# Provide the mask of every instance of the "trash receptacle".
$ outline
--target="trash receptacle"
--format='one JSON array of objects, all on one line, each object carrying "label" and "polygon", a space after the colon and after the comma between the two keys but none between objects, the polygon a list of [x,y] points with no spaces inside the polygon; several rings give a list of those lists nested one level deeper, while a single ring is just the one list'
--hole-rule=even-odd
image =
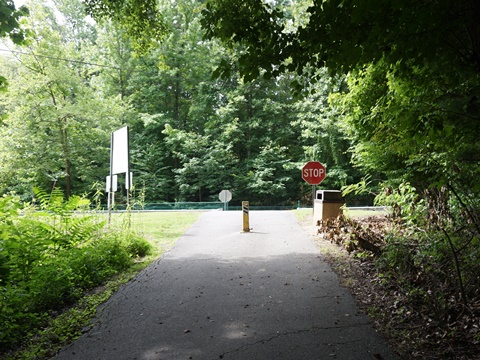
[{"label": "trash receptacle", "polygon": [[318,221],[325,220],[329,218],[336,218],[342,214],[342,209],[341,209],[344,204],[344,200],[342,196],[341,191],[337,190],[317,190],[315,195],[314,206],[314,224],[317,224]]}]

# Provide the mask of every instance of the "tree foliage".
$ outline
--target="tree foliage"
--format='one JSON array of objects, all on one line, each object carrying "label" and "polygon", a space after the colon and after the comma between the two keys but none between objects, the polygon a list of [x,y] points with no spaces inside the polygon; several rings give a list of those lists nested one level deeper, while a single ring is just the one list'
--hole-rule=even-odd
[{"label": "tree foliage", "polygon": [[[162,41],[140,56],[126,30],[115,21],[108,20],[115,8],[99,7],[105,19],[98,23],[88,22],[79,10],[81,2],[63,0],[55,2],[55,10],[32,1],[32,15],[26,24],[35,36],[28,49],[31,55],[19,54],[18,59],[9,59],[3,64],[14,86],[2,97],[2,161],[6,164],[0,172],[0,181],[3,191],[17,191],[25,199],[30,197],[32,185],[60,186],[68,193],[88,192],[95,182],[100,183],[108,172],[108,132],[122,125],[130,125],[131,161],[136,187],[144,187],[145,201],[205,201],[216,200],[221,189],[228,188],[235,194],[234,202],[246,198],[259,205],[296,204],[299,199],[310,199],[308,186],[302,186],[300,167],[308,160],[320,160],[327,166],[331,175],[325,182],[326,186],[337,188],[359,177],[348,163],[350,155],[345,153],[351,142],[335,124],[338,113],[329,109],[328,98],[330,91],[340,91],[344,83],[342,79],[330,80],[327,71],[319,69],[318,84],[311,87],[311,97],[302,101],[294,97],[289,85],[294,80],[302,81],[297,75],[290,73],[248,82],[234,69],[227,78],[211,78],[212,72],[223,62],[236,62],[241,54],[232,53],[216,40],[207,40],[201,26],[200,1],[159,2],[157,11],[161,14],[168,30]],[[292,17],[301,18],[301,8],[291,7]],[[295,31],[295,24],[291,24],[290,31]]]},{"label": "tree foliage", "polygon": [[160,41],[163,37],[167,30],[163,19],[161,15],[157,10],[157,0],[84,0],[86,11],[96,19],[101,21],[107,19],[112,20],[121,27],[132,40],[135,48],[141,53],[145,53],[154,46],[156,42]]},{"label": "tree foliage", "polygon": [[18,9],[16,8],[13,0],[5,0],[0,3],[0,37],[9,37],[12,42],[16,44],[22,44],[26,39],[26,35],[25,31],[21,28],[20,21],[21,17],[26,16],[30,13],[26,6],[22,6]]},{"label": "tree foliage", "polygon": [[[22,17],[27,16],[29,12],[27,7],[23,6],[18,9],[17,10],[13,1],[14,0],[8,0],[0,2],[0,38],[8,37],[14,44],[22,44],[26,42],[27,32],[21,27],[20,22]],[[6,78],[0,74],[0,91],[5,90],[7,83]]]},{"label": "tree foliage", "polygon": [[477,139],[480,134],[478,124],[480,117],[477,96],[478,92],[479,78],[467,74],[452,81],[445,75],[439,75],[427,66],[421,67],[411,65],[412,78],[403,77],[397,70],[398,66],[391,66],[381,61],[362,70],[352,73],[349,78],[349,92],[339,96],[334,100],[343,110],[347,126],[355,144],[353,149],[357,163],[372,171],[382,172],[392,179],[401,179],[414,182],[416,186],[423,188],[444,186],[454,181],[459,181],[473,191],[478,192],[480,188],[469,180],[478,176],[479,149]]},{"label": "tree foliage", "polygon": [[[207,38],[219,38],[232,49],[239,48],[241,53],[234,65],[247,80],[261,75],[274,76],[289,70],[294,71],[305,80],[294,79],[293,84],[298,92],[307,89],[312,79],[321,79],[314,70],[326,66],[333,73],[348,73],[348,91],[344,89],[344,95],[331,98],[348,131],[353,144],[352,153],[357,164],[370,172],[390,179],[392,184],[412,180],[419,189],[439,188],[456,181],[457,185],[478,194],[478,187],[472,182],[479,170],[478,147],[477,142],[480,116],[478,100],[480,96],[480,27],[477,20],[480,13],[480,7],[476,1],[428,1],[421,4],[407,1],[376,1],[359,4],[354,1],[311,1],[300,26],[290,29],[292,18],[289,8],[280,2],[246,1],[211,0],[202,11]],[[233,65],[224,61],[217,71],[226,75]],[[234,26],[235,20],[247,15],[251,18]],[[256,39],[269,39],[261,45],[257,44]],[[229,12],[228,8],[238,6],[238,12]]]},{"label": "tree foliage", "polygon": [[[26,26],[36,35],[35,40],[26,48],[29,53],[20,54],[21,67],[14,58],[2,64],[11,85],[9,92],[1,96],[3,118],[0,129],[2,136],[0,157],[3,165],[0,175],[2,191],[13,190],[27,196],[35,185],[47,188],[60,184],[69,197],[73,192],[81,193],[90,189],[84,184],[85,180],[94,177],[99,168],[106,172],[108,165],[108,133],[119,121],[123,108],[112,98],[99,97],[88,83],[89,79],[87,68],[73,67],[72,62],[61,60],[71,58],[74,62],[81,43],[86,49],[88,45],[84,42],[72,42],[59,24],[52,10],[37,4],[32,9],[34,11]],[[97,175],[97,180],[104,178]]]},{"label": "tree foliage", "polygon": [[451,60],[454,66],[467,66],[480,70],[480,30],[478,22],[480,7],[475,0],[457,2],[448,0],[423,2],[419,5],[416,1],[378,0],[360,4],[355,1],[325,0],[313,0],[307,10],[308,22],[293,32],[288,31],[288,14],[281,2],[266,2],[255,0],[244,1],[234,0],[212,0],[207,2],[203,12],[203,21],[207,37],[219,38],[229,45],[242,44],[246,49],[239,61],[240,72],[249,78],[258,75],[260,70],[275,75],[288,69],[297,71],[301,75],[308,66],[316,68],[325,66],[334,72],[345,71],[383,59],[392,64],[409,59],[418,65],[426,62],[438,62],[439,58]]}]

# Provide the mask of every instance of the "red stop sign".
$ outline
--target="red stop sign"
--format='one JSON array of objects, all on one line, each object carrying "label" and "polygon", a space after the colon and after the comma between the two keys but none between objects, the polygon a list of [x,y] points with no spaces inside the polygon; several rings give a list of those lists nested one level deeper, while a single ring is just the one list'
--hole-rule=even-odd
[{"label": "red stop sign", "polygon": [[320,162],[316,161],[309,161],[302,169],[302,177],[308,184],[313,185],[317,185],[321,183],[325,178],[326,174],[326,170],[324,166]]}]

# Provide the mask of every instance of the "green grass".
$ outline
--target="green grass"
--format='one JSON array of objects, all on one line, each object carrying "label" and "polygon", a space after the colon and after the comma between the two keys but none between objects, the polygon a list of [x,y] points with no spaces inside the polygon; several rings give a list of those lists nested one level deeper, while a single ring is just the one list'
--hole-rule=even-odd
[{"label": "green grass", "polygon": [[302,222],[313,215],[313,209],[309,208],[301,208],[303,209],[299,209],[293,210],[293,212],[299,222]]},{"label": "green grass", "polygon": [[[343,214],[347,217],[352,218],[364,217],[373,216],[386,215],[388,211],[382,210],[365,210],[349,209],[347,208],[343,210]],[[313,210],[310,208],[301,208],[303,209],[292,210],[299,221],[303,221],[307,218],[313,214]]]},{"label": "green grass", "polygon": [[355,209],[355,210],[350,209],[350,211],[348,208],[344,210],[344,214],[346,217],[353,218],[363,217],[376,216],[386,215],[388,211],[384,210],[359,210]]},{"label": "green grass", "polygon": [[172,247],[177,239],[200,217],[201,212],[135,212],[133,213],[116,213],[112,214],[112,226],[118,226],[130,222],[132,229],[142,235],[155,246],[155,256],[158,256]]}]

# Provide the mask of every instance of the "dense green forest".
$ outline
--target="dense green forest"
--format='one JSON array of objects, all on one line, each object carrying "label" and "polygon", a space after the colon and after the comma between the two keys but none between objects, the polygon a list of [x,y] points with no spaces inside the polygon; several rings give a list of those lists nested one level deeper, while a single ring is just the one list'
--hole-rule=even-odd
[{"label": "dense green forest", "polygon": [[[9,233],[17,231],[19,242],[33,225],[17,214],[32,202],[35,190],[48,206],[47,194],[65,194],[64,207],[80,195],[105,202],[105,176],[109,174],[110,132],[129,125],[134,194],[144,202],[217,201],[221,189],[232,190],[235,202],[248,199],[254,205],[290,205],[311,202],[311,188],[301,179],[300,170],[306,161],[317,160],[327,167],[327,177],[320,187],[343,190],[348,204],[377,204],[389,207],[391,223],[382,230],[381,244],[376,244],[373,251],[356,252],[357,259],[372,259],[378,282],[398,299],[380,315],[385,322],[398,320],[412,340],[421,328],[430,330],[424,341],[434,348],[446,343],[453,352],[461,343],[464,353],[473,352],[480,342],[478,323],[480,308],[480,89],[480,3],[476,0],[450,1],[376,0],[365,2],[350,0],[147,0],[33,0],[20,7],[9,0],[0,2],[0,155],[0,256],[2,272],[15,259],[24,260]],[[3,277],[5,294],[16,293],[23,280]],[[348,235],[349,249],[360,233],[368,240],[369,232],[353,226],[355,235]],[[414,327],[411,313],[422,312],[425,323]],[[40,251],[55,252],[57,244],[49,243]],[[15,267],[16,274],[25,277],[20,266]]]},{"label": "dense green forest", "polygon": [[[137,190],[142,189],[146,201],[214,201],[220,189],[230,188],[237,200],[248,199],[259,205],[290,204],[307,198],[308,188],[299,177],[299,170],[306,160],[318,160],[326,165],[328,175],[322,187],[334,189],[359,182],[363,176],[395,189],[403,182],[410,183],[436,205],[441,187],[450,189],[459,202],[461,194],[473,199],[478,192],[479,131],[479,35],[475,3],[467,1],[450,8],[447,2],[408,8],[395,2],[351,8],[343,3],[302,1],[263,3],[259,1],[212,1],[140,2],[132,0],[122,2],[61,0],[51,2],[33,1],[11,15],[12,22],[2,30],[6,41],[1,50],[1,148],[0,191],[30,199],[33,186],[64,189],[66,195],[89,194],[102,187],[109,167],[109,133],[125,124],[131,128],[131,163]],[[354,26],[368,31],[341,32]],[[85,5],[96,20],[85,16]]]},{"label": "dense green forest", "polygon": [[3,46],[0,72],[7,80],[6,89],[1,95],[1,147],[0,192],[15,193],[25,200],[30,199],[33,185],[47,190],[58,186],[68,194],[91,194],[102,187],[109,172],[110,132],[126,125],[130,127],[131,165],[136,189],[144,194],[146,202],[217,201],[221,189],[231,189],[235,201],[249,200],[256,205],[290,205],[309,201],[311,188],[301,179],[300,168],[309,160],[319,160],[328,168],[328,176],[322,186],[334,189],[360,180],[360,172],[352,167],[348,150],[352,142],[338,123],[339,113],[328,106],[329,93],[347,90],[344,76],[330,77],[324,68],[318,70],[320,81],[310,85],[309,94],[301,97],[294,95],[289,85],[297,76],[288,73],[269,79],[261,78],[247,83],[236,71],[221,79],[211,77],[213,72],[223,61],[233,62],[237,56],[216,40],[206,39],[201,24],[201,2],[189,1],[164,2],[159,6],[166,28],[164,38],[146,51],[139,54],[123,28],[110,21],[94,22],[85,18],[81,1],[50,2],[34,1],[28,4],[30,15],[21,19],[28,38],[21,46]]}]

